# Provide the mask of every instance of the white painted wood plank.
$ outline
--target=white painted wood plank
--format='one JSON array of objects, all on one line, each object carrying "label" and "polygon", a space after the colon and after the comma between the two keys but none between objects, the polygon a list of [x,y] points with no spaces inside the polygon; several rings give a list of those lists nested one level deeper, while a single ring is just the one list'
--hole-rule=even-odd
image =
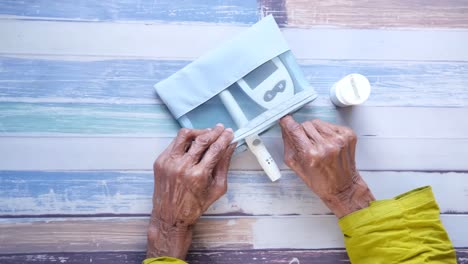
[{"label": "white painted wood plank", "polygon": [[[338,124],[351,127],[360,136],[370,136],[394,138],[398,137],[407,138],[468,138],[468,108],[417,107],[375,107],[357,106],[359,107],[338,108],[335,117]],[[314,105],[313,103],[308,106],[313,109]],[[301,112],[308,113],[304,108]],[[310,119],[312,115],[308,115],[306,118]]]},{"label": "white painted wood plank", "polygon": [[[168,145],[172,138],[80,137],[43,137],[1,137],[0,142],[0,169],[5,170],[148,170],[152,168],[152,163],[159,153]],[[383,138],[361,137],[358,142],[356,157],[358,168],[362,170],[421,170],[444,171],[468,171],[468,139]],[[252,154],[247,151],[233,158],[231,169],[260,170],[259,166]],[[283,151],[282,139],[278,137],[268,137],[264,139],[266,145],[281,168],[287,168],[282,161]]]},{"label": "white painted wood plank", "polygon": [[[314,217],[302,217],[280,218],[262,218],[256,221],[253,227],[254,248],[258,249],[267,248],[302,248],[306,249],[311,248],[340,248],[344,247],[343,236],[337,225],[337,219],[333,216],[318,216]],[[468,229],[463,227],[468,226],[468,215],[442,215],[441,219],[454,246],[457,247],[464,247],[468,245]]]},{"label": "white painted wood plank", "polygon": [[[0,216],[67,215],[89,215],[93,214],[108,215],[115,214],[136,215],[147,215],[151,212],[153,188],[153,171],[135,172],[124,171],[120,172],[98,171],[76,172],[34,172],[0,171]],[[273,184],[261,171],[230,171],[228,178],[228,192],[207,210],[207,215],[311,215],[330,214],[331,212],[311,190],[292,171],[283,171],[281,179]],[[422,186],[431,185],[442,213],[468,213],[468,173],[389,172],[361,171],[362,175],[377,199],[387,199]]]},{"label": "white painted wood plank", "polygon": [[[2,38],[0,45],[0,55],[31,56],[29,55],[73,57],[80,56],[90,57],[122,57],[172,59],[193,59],[214,48],[246,28],[247,27],[208,25],[179,25],[169,24],[88,22],[90,23],[38,21],[2,20],[0,24],[0,34]],[[468,61],[468,30],[391,30],[351,29],[284,29],[283,32],[293,51],[299,59],[364,60],[398,60],[405,61],[412,60],[433,61],[445,60]]]},{"label": "white painted wood plank", "polygon": [[[91,218],[27,219],[6,219],[0,220],[0,228],[2,232],[0,239],[0,254],[15,253],[60,252],[68,252],[117,251],[121,250],[130,251],[144,251],[146,246],[146,232],[149,218],[103,218],[95,219]],[[323,248],[340,248],[344,247],[343,239],[335,216],[310,216],[306,217],[278,217],[274,218],[260,217],[238,218],[202,218],[195,227],[192,249],[228,249],[233,250],[242,249],[287,248],[318,249]],[[441,215],[442,221],[455,247],[468,247],[468,229],[462,227],[468,226],[468,215]]]}]

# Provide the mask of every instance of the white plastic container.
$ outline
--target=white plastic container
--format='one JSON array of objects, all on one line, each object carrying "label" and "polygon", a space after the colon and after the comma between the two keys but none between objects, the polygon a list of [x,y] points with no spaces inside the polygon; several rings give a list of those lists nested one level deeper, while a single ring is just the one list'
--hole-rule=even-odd
[{"label": "white plastic container", "polygon": [[367,78],[363,75],[354,73],[346,76],[337,82],[331,87],[330,92],[330,99],[336,106],[341,107],[345,107],[353,105],[357,105],[361,104],[367,100],[370,96],[371,88],[370,84]]}]

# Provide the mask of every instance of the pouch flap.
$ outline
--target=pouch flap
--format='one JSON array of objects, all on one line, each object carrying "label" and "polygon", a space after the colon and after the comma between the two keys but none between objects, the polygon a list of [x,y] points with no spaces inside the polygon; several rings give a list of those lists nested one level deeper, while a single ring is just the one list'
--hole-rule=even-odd
[{"label": "pouch flap", "polygon": [[168,78],[156,84],[155,89],[162,100],[167,106],[175,118],[179,118],[216,95],[246,75],[265,62],[289,50],[289,48],[280,31],[273,17],[270,15],[237,36],[237,37],[211,52],[199,58],[174,74]]}]

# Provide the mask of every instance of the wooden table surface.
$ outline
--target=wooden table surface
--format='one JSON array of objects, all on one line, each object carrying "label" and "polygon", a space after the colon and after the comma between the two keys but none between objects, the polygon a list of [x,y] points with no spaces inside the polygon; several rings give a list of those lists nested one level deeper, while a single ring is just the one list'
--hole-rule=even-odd
[{"label": "wooden table surface", "polygon": [[[350,126],[358,133],[357,165],[378,199],[389,198],[419,186],[431,184],[440,207],[442,220],[456,248],[460,263],[468,263],[468,0],[434,0],[394,1],[334,0],[328,1],[282,0],[156,0],[57,1],[47,0],[25,1],[0,1],[0,263],[111,263],[138,263],[145,257],[146,229],[151,208],[152,183],[152,162],[176,133],[178,126],[153,90],[153,85],[268,14],[274,14],[309,81],[319,93],[319,98],[295,114],[301,120],[317,118]],[[265,134],[264,139],[283,169],[283,179],[271,184],[249,152],[234,157],[230,173],[228,193],[212,205],[196,226],[192,249],[188,258],[191,263],[349,263],[336,219],[314,194],[283,164],[280,133],[276,126]],[[328,100],[328,89],[336,81],[354,71],[369,77],[373,90],[369,101],[358,108],[336,110]]]}]

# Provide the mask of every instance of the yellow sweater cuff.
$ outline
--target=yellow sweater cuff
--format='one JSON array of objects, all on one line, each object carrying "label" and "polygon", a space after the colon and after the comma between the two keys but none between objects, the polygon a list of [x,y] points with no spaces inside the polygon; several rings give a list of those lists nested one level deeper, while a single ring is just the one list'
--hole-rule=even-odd
[{"label": "yellow sweater cuff", "polygon": [[339,224],[344,236],[345,244],[352,264],[373,263],[456,263],[455,252],[448,236],[440,220],[439,213],[439,208],[436,202],[430,186],[426,186],[403,194],[391,199],[371,202],[369,207],[355,212],[340,219]]},{"label": "yellow sweater cuff", "polygon": [[163,256],[165,257],[152,258],[148,258],[143,261],[142,264],[181,264],[187,264],[186,262],[179,259],[170,257],[167,257]]}]

